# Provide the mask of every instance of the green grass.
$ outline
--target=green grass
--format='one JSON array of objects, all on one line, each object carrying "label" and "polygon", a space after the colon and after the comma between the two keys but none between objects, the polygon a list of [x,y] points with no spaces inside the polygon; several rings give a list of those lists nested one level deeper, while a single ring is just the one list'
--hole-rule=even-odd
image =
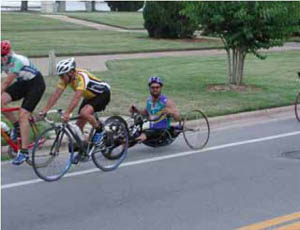
[{"label": "green grass", "polygon": [[141,12],[99,12],[87,13],[83,12],[85,13],[67,13],[63,14],[65,15],[76,18],[90,21],[102,24],[105,24],[124,28],[129,29],[144,29],[144,21],[143,16]]},{"label": "green grass", "polygon": [[300,36],[296,36],[289,38],[288,41],[291,42],[300,42]]},{"label": "green grass", "polygon": [[33,13],[9,13],[1,12],[1,27],[2,33],[6,34],[8,32],[13,32],[30,31],[34,34],[36,34],[32,32],[37,32],[36,36],[42,32],[39,31],[56,30],[54,31],[61,30],[79,30],[77,29],[83,30],[87,29],[88,30],[92,30],[92,28],[74,24],[61,21],[62,20],[52,19]]},{"label": "green grass", "polygon": [[220,47],[223,45],[219,42],[213,41],[190,42],[190,41],[158,39],[149,39],[146,33],[121,32],[109,31],[101,31],[91,30],[87,31],[81,30],[73,30],[69,31],[43,31],[43,33],[23,32],[2,32],[2,39],[9,39],[13,45],[15,51],[28,56],[46,56],[50,50],[54,49],[57,55],[93,54],[106,53],[137,52],[162,50],[191,49],[214,47]]},{"label": "green grass", "polygon": [[[145,106],[145,100],[148,95],[147,80],[149,76],[156,74],[161,75],[165,83],[164,93],[173,98],[181,113],[197,108],[204,110],[210,116],[214,116],[281,106],[292,104],[300,87],[300,82],[297,76],[297,71],[299,71],[299,58],[300,52],[292,51],[287,52],[273,53],[268,53],[266,60],[261,60],[249,55],[246,59],[245,68],[244,82],[249,85],[254,85],[258,90],[239,92],[235,91],[213,92],[208,90],[208,87],[213,84],[222,84],[227,82],[226,72],[227,74],[225,55],[206,56],[172,57],[149,59],[127,60],[110,61],[107,63],[109,70],[95,74],[110,83],[112,87],[112,98],[111,102],[107,108],[105,115],[119,114],[128,114],[128,109],[131,104],[138,104],[140,108]],[[47,89],[42,101],[39,105],[37,111],[43,107],[55,88],[58,78],[47,77]],[[74,94],[69,88],[63,95],[56,106],[56,108],[66,108]]]},{"label": "green grass", "polygon": [[182,57],[132,60],[120,61],[112,61],[108,62],[109,71],[97,74],[106,80],[112,85],[113,93],[113,97],[110,109],[110,113],[126,113],[130,104],[137,103],[141,106],[145,106],[143,102],[148,95],[147,82],[148,77],[154,74],[162,76],[165,82],[164,92],[174,99],[180,110],[183,113],[193,108],[201,108],[210,116],[229,114],[245,111],[249,111],[292,104],[300,87],[300,82],[297,76],[297,71],[299,71],[299,58],[300,52],[291,52],[269,53],[266,60],[261,60],[249,55],[246,59],[244,80],[245,84],[253,85],[260,90],[240,92],[235,91],[219,92],[213,92],[206,89],[213,84],[221,84],[227,82],[227,77],[226,60],[225,55],[205,57]]}]

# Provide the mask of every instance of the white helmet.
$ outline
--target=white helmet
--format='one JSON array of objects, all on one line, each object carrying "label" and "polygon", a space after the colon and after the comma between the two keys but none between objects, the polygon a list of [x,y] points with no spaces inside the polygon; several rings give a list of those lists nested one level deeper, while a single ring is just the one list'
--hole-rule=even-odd
[{"label": "white helmet", "polygon": [[61,75],[67,73],[72,70],[76,68],[75,58],[74,60],[74,58],[70,58],[68,59],[62,60],[57,63],[56,68],[57,75]]}]

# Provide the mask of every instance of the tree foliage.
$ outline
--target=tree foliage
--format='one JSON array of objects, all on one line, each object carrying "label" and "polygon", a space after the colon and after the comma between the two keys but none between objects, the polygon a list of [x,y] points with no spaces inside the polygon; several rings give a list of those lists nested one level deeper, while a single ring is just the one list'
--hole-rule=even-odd
[{"label": "tree foliage", "polygon": [[181,10],[184,9],[184,3],[177,1],[173,2],[165,1],[151,1],[147,2],[143,12],[144,20],[145,21],[144,26],[147,30],[150,37],[159,38],[187,38],[192,37],[195,30],[196,30],[197,26],[194,22],[187,17],[181,14]]},{"label": "tree foliage", "polygon": [[247,54],[252,53],[260,58],[265,58],[258,51],[261,49],[267,49],[274,46],[282,46],[285,40],[293,33],[299,31],[300,9],[300,2],[285,2],[281,1],[275,2],[253,1],[245,2],[247,1],[236,2],[186,2],[185,7],[184,14],[199,24],[201,29],[207,33],[215,35],[220,37],[224,43],[228,58],[228,67],[229,82],[232,84],[241,84],[243,77],[244,61]]},{"label": "tree foliage", "polygon": [[110,7],[111,11],[137,11],[143,7],[144,3],[143,1],[106,1],[109,7]]}]

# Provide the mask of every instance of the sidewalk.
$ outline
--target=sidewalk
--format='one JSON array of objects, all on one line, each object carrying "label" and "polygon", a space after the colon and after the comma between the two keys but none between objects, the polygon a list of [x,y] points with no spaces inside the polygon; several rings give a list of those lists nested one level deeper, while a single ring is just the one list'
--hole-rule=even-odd
[{"label": "sidewalk", "polygon": [[[110,60],[134,59],[147,58],[171,57],[196,56],[222,55],[224,55],[227,53],[222,49],[204,49],[202,50],[189,50],[177,51],[155,52],[124,54],[100,55],[74,56],[78,65],[82,68],[86,69],[93,72],[99,72],[107,70],[106,66],[106,62]],[[43,15],[43,16],[57,19],[68,22],[87,26],[92,27],[99,30],[110,30],[126,32],[133,32],[133,30],[126,30],[111,26],[109,26],[83,20],[71,18],[63,15]],[[33,63],[40,69],[44,76],[48,76],[48,58],[32,58]],[[282,47],[275,47],[269,50],[265,50],[266,52],[281,51],[300,50],[300,43],[287,43]],[[59,57],[55,60],[58,61],[71,56],[65,57]]]},{"label": "sidewalk", "polygon": [[[76,61],[78,66],[92,72],[99,72],[107,70],[106,63],[107,61],[114,60],[134,59],[147,58],[174,57],[195,56],[203,56],[222,55],[226,55],[225,50],[221,49],[204,49],[202,50],[176,51],[158,52],[137,53],[129,54],[124,54],[102,55],[75,56]],[[287,43],[282,47],[275,47],[265,52],[274,52],[278,51],[282,52],[287,51],[300,51],[300,43]],[[34,64],[40,69],[44,76],[48,76],[48,58],[31,58]],[[56,58],[56,61],[71,57],[72,56],[67,56],[61,57]]]}]

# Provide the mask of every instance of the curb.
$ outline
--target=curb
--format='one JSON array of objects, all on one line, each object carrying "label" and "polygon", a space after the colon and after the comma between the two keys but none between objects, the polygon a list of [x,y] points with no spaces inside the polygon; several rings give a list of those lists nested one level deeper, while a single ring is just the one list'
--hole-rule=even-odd
[{"label": "curb", "polygon": [[[270,108],[259,110],[247,112],[243,112],[229,115],[212,117],[208,118],[209,120],[210,125],[212,129],[218,129],[225,126],[239,125],[244,124],[248,124],[259,123],[264,121],[268,121],[295,117],[294,106],[295,105],[291,105],[287,106],[273,108]],[[260,119],[260,121],[257,120]]]},{"label": "curb", "polygon": [[[295,117],[294,109],[294,105],[288,105],[290,106],[285,106],[281,107],[264,109],[263,110],[259,110],[248,112],[244,112],[233,114],[221,116],[212,117],[208,117],[209,124],[212,131],[217,129],[235,126],[238,126],[254,124],[269,121],[273,121],[281,119],[286,119]],[[6,146],[2,146],[1,151],[4,156],[8,155],[7,154],[8,147]]]}]

